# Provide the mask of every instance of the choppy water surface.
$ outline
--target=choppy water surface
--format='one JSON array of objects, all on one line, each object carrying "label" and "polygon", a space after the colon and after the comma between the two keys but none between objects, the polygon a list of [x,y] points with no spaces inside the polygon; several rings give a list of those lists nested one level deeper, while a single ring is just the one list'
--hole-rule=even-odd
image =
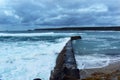
[{"label": "choppy water surface", "polygon": [[79,40],[73,42],[74,47],[74,51],[76,54],[76,58],[79,68],[80,69],[84,69],[88,68],[87,69],[91,68],[102,67],[107,66],[109,64],[120,60],[120,32],[114,32],[110,31],[108,32],[100,31],[102,32],[98,31],[100,32],[86,32],[86,34],[82,36],[82,38],[83,39]]},{"label": "choppy water surface", "polygon": [[110,63],[111,62],[119,60],[120,40],[120,32],[92,32],[88,31],[84,32],[74,32],[76,31],[68,33],[62,32],[56,33],[52,32],[46,33],[0,33],[0,79],[3,80],[32,80],[37,77],[42,79],[43,80],[48,80],[50,75],[50,71],[54,68],[55,64],[55,60],[58,54],[62,49],[66,42],[69,40],[70,36],[79,35],[83,36],[82,37],[82,40],[73,41],[74,50],[76,55],[77,62],[80,69],[87,68],[101,67],[106,65]]},{"label": "choppy water surface", "polygon": [[61,50],[69,38],[67,37],[62,37],[56,36],[52,33],[34,33],[28,34],[30,33],[24,34],[25,33],[19,34],[11,34],[1,33],[0,36],[0,79],[3,80],[32,80],[37,77],[42,79],[43,80],[49,80],[49,76],[51,71],[53,68],[55,64],[55,60],[57,55]]}]

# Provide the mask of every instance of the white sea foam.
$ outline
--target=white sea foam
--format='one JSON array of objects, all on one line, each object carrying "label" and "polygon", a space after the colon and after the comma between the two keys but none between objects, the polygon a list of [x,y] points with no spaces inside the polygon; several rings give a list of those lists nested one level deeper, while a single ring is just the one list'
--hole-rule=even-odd
[{"label": "white sea foam", "polygon": [[117,62],[119,62],[120,60],[120,55],[115,57],[110,57],[110,64]]},{"label": "white sea foam", "polygon": [[47,35],[53,35],[54,33],[55,32],[50,32],[48,33],[0,33],[0,36],[15,36],[19,37],[26,36],[30,37],[33,36],[47,36],[45,35],[49,36]]},{"label": "white sea foam", "polygon": [[76,58],[76,59],[78,66],[79,69],[86,69],[97,68],[101,68],[109,65],[110,64],[120,61],[120,56],[114,57],[116,56],[111,56],[113,57],[109,56],[101,55],[96,54],[98,55],[87,55],[81,56],[77,55]]},{"label": "white sea foam", "polygon": [[46,33],[0,33],[0,37],[12,36],[15,37],[21,37],[26,36],[26,37],[39,36],[69,36],[80,35],[84,35],[86,33],[59,33],[50,32]]},{"label": "white sea foam", "polygon": [[56,43],[52,42],[39,41],[35,42],[28,41],[20,42],[10,42],[8,43],[0,42],[0,47],[1,45],[0,52],[0,79],[5,80],[32,80],[37,77],[42,79],[43,80],[49,80],[50,73],[53,68],[55,64],[55,60],[58,52],[59,53],[60,52],[65,44],[69,39],[70,38],[62,38],[55,41],[57,41]]},{"label": "white sea foam", "polygon": [[110,63],[110,58],[106,56],[101,55],[103,56],[95,55],[87,55],[81,56],[77,55],[76,58],[76,60],[78,64],[78,68],[81,69],[87,69],[96,68],[100,68],[106,66]]}]

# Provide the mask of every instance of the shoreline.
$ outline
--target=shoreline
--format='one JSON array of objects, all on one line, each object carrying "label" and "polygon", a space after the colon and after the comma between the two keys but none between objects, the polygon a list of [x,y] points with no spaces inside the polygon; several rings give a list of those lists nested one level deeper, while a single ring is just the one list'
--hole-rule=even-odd
[{"label": "shoreline", "polygon": [[100,68],[85,69],[80,69],[80,76],[82,80],[109,80],[107,79],[114,80],[120,80],[120,61],[116,62],[111,63],[107,66]]},{"label": "shoreline", "polygon": [[44,31],[42,32],[55,31],[120,31],[120,26],[84,26],[86,27],[82,26],[78,26],[80,27],[72,26],[74,27],[65,27],[51,28],[37,28],[33,29],[21,30],[6,30],[0,31],[1,32],[39,32]]},{"label": "shoreline", "polygon": [[[45,30],[43,31],[48,30],[62,30],[60,31],[67,30],[78,30],[82,31],[87,30],[92,30],[99,31],[103,30],[108,31],[112,30],[113,31],[120,31],[120,26],[110,26],[106,27],[102,26],[100,27],[69,27],[55,28],[39,28],[41,29],[37,28],[39,29],[34,29],[33,31],[38,31]],[[28,31],[32,31],[32,30],[28,30]]]}]

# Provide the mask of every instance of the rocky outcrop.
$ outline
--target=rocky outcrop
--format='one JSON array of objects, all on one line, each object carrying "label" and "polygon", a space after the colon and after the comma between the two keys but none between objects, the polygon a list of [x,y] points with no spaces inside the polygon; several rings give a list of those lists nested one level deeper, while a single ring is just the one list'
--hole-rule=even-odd
[{"label": "rocky outcrop", "polygon": [[56,64],[53,71],[51,71],[51,73],[50,80],[76,80],[80,79],[79,68],[78,70],[77,66],[74,53],[73,50],[72,44],[72,40],[82,39],[81,38],[80,36],[74,36],[76,37],[71,37],[71,40],[68,41],[63,49],[59,54],[56,60]]},{"label": "rocky outcrop", "polygon": [[32,79],[35,80],[42,80],[39,78],[34,78],[36,79]]},{"label": "rocky outcrop", "polygon": [[75,36],[71,37],[71,40],[83,39],[80,37],[82,36]]}]

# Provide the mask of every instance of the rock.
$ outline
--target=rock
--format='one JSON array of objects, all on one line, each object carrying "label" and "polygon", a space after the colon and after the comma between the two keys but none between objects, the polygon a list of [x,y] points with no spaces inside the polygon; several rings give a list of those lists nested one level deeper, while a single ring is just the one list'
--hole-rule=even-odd
[{"label": "rock", "polygon": [[82,37],[80,36],[72,36],[71,39],[72,40],[82,39]]},{"label": "rock", "polygon": [[63,80],[78,80],[78,79],[71,76],[64,76]]},{"label": "rock", "polygon": [[34,78],[36,79],[32,79],[35,80],[42,80],[39,78]]},{"label": "rock", "polygon": [[78,70],[77,66],[74,53],[73,50],[72,44],[72,40],[82,39],[81,38],[80,36],[74,36],[76,37],[71,37],[71,40],[68,41],[62,50],[59,54],[56,60],[56,64],[53,71],[51,73],[50,80],[76,80],[80,79],[79,68]]}]

